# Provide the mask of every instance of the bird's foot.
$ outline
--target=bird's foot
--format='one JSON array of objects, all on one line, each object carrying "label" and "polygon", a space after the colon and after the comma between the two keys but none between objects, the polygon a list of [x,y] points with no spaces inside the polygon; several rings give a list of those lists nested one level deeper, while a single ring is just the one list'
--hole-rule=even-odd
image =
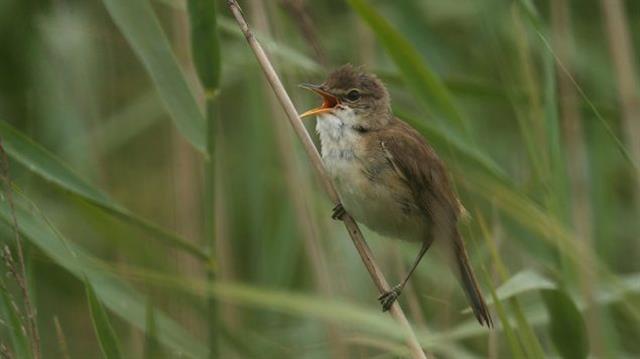
[{"label": "bird's foot", "polygon": [[379,296],[378,299],[382,306],[384,312],[388,311],[400,295],[403,288],[399,285],[394,286],[391,290],[384,293]]},{"label": "bird's foot", "polygon": [[335,220],[342,220],[343,217],[346,213],[346,211],[340,202],[333,208],[331,218]]}]

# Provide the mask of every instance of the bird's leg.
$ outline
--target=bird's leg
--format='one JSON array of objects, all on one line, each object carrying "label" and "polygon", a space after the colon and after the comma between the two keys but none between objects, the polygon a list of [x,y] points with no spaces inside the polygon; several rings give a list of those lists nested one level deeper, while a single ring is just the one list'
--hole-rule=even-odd
[{"label": "bird's leg", "polygon": [[340,202],[333,208],[331,218],[335,220],[342,220],[342,218],[346,213],[346,211]]},{"label": "bird's leg", "polygon": [[395,286],[388,291],[380,295],[378,299],[382,306],[384,312],[388,311],[396,300],[400,295],[404,287],[415,270],[424,255],[430,247],[433,241],[429,239],[424,241],[416,259],[412,267],[407,275],[401,283]]}]

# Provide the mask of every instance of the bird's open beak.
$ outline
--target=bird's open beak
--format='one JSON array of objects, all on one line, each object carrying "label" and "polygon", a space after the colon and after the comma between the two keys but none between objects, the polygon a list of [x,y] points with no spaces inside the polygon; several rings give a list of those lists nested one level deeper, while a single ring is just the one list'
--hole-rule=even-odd
[{"label": "bird's open beak", "polygon": [[329,111],[338,104],[338,98],[323,89],[321,85],[317,85],[313,84],[304,83],[299,86],[301,87],[310,90],[321,96],[323,100],[323,102],[321,106],[307,111],[301,114],[300,117],[303,118],[308,116],[315,115]]}]

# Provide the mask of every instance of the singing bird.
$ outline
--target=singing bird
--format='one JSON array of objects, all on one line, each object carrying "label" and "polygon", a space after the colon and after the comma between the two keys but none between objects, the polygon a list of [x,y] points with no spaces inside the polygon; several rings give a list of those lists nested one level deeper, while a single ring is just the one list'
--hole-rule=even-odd
[{"label": "singing bird", "polygon": [[334,208],[333,219],[340,219],[346,211],[358,222],[385,236],[421,243],[421,248],[415,261],[408,274],[399,284],[378,298],[384,311],[388,310],[401,293],[407,282],[424,255],[435,240],[446,242],[454,259],[456,270],[474,313],[480,324],[491,327],[493,323],[472,269],[457,224],[464,210],[452,186],[447,170],[433,149],[414,128],[392,115],[389,92],[376,76],[348,64],[332,72],[322,85],[302,84],[301,86],[320,95],[323,101],[321,106],[303,113],[300,117],[317,116],[316,129],[319,135],[322,157],[325,168],[334,181],[341,203]]}]

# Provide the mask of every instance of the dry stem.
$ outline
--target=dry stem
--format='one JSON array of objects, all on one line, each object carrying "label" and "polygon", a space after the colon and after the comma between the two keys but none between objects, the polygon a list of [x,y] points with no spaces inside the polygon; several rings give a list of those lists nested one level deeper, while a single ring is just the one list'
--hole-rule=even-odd
[{"label": "dry stem", "polygon": [[[295,153],[294,141],[287,128],[287,124],[281,121],[279,105],[274,97],[269,97],[269,105],[273,116],[270,116],[275,128],[275,135],[279,154],[283,165],[285,182],[295,213],[297,226],[304,243],[307,256],[310,261],[317,287],[326,297],[331,297],[334,292],[330,278],[330,274],[320,242],[320,231],[317,223],[312,216],[312,204],[303,196],[311,192],[311,184],[307,177],[301,173]],[[272,36],[271,26],[269,22],[267,9],[262,0],[254,0],[250,3],[252,10],[252,21],[256,30],[268,36]],[[331,357],[338,358],[348,358],[346,345],[339,340],[341,335],[334,325],[328,324],[327,329],[327,336]],[[269,91],[268,87],[264,85],[264,90]]]},{"label": "dry stem", "polygon": [[[339,204],[339,197],[323,166],[321,158],[310,137],[303,125],[294,106],[266,54],[250,30],[243,16],[240,8],[235,0],[228,0],[228,5],[255,55],[267,79],[284,110],[295,132],[301,141],[314,169],[330,199],[335,204]],[[380,293],[387,292],[390,288],[383,275],[374,261],[369,248],[365,241],[359,228],[356,223],[349,215],[345,215],[342,220],[364,264]],[[390,310],[390,314],[405,330],[407,343],[414,358],[427,358],[421,348],[416,336],[398,303],[394,302]]]},{"label": "dry stem", "polygon": [[[640,135],[640,89],[640,85],[637,80],[638,73],[634,64],[635,57],[631,33],[627,17],[625,13],[625,3],[620,0],[601,0],[605,22],[610,54],[616,79],[619,102],[621,113],[621,120],[627,145],[629,149],[631,159],[635,168],[635,181],[633,189],[634,210],[637,216],[640,211]],[[636,242],[632,249],[636,256],[640,248]]]},{"label": "dry stem", "polygon": [[[634,65],[635,58],[632,39],[623,1],[619,0],[601,0],[611,56],[615,72],[623,124],[631,156],[635,164],[636,168],[640,167],[640,132],[640,86],[637,80],[638,74]],[[640,192],[640,177],[638,179],[636,191]]]}]

